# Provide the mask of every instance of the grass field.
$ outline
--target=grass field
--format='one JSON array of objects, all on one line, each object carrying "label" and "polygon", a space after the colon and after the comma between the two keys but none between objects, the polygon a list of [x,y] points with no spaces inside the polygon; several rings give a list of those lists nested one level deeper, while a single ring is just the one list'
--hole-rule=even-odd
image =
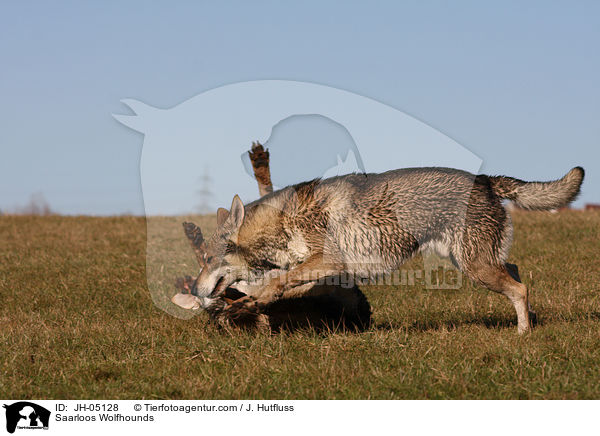
[{"label": "grass field", "polygon": [[[600,398],[600,212],[569,211],[558,213],[514,213],[515,239],[510,260],[519,265],[523,279],[531,288],[531,300],[540,322],[531,335],[517,336],[515,311],[504,297],[464,282],[460,291],[427,290],[418,285],[397,289],[380,287],[364,288],[373,309],[374,326],[362,333],[298,331],[274,334],[214,329],[203,314],[187,320],[176,318],[155,307],[150,297],[145,274],[146,230],[145,219],[128,217],[106,218],[72,217],[0,217],[0,398],[59,399],[105,398],[288,399],[551,399]],[[420,268],[418,257],[405,268]]]}]

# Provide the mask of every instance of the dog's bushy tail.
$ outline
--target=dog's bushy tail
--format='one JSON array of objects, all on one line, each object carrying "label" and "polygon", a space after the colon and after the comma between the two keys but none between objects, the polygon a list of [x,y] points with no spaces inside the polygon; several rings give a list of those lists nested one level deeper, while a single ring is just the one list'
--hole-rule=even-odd
[{"label": "dog's bushy tail", "polygon": [[502,198],[509,199],[521,208],[529,210],[550,210],[566,206],[576,198],[579,193],[582,182],[584,178],[584,169],[580,167],[575,167],[559,180],[547,182],[529,182],[509,177],[502,176],[490,177],[492,188],[496,194]]}]

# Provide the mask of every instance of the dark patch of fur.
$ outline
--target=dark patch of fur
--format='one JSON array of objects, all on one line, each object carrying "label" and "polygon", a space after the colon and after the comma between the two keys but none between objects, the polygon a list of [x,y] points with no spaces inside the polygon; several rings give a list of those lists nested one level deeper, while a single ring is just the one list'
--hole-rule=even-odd
[{"label": "dark patch of fur", "polygon": [[185,234],[189,241],[196,256],[198,262],[202,265],[203,261],[203,256],[205,247],[204,243],[204,239],[200,228],[193,223],[189,222],[184,222],[183,225]]},{"label": "dark patch of fur", "polygon": [[501,199],[496,193],[489,176],[479,175],[475,177],[467,209],[465,225],[464,248],[468,255],[463,257],[469,260],[468,264],[463,266],[469,269],[469,264],[499,264],[498,254],[502,247],[502,232],[505,228],[507,223],[507,213],[501,203]]}]

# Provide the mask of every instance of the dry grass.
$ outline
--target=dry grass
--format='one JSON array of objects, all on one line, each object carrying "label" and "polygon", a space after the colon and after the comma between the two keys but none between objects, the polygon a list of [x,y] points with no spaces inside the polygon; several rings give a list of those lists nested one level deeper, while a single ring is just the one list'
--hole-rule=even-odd
[{"label": "dry grass", "polygon": [[[146,224],[141,218],[0,217],[0,398],[187,398],[322,399],[475,398],[600,398],[600,294],[598,258],[599,253],[600,212],[569,212],[555,213],[516,213],[514,219],[517,232],[510,260],[519,265],[525,282],[532,287],[532,302],[541,322],[531,335],[517,336],[512,306],[502,297],[465,282],[458,291],[425,290],[419,285],[398,289],[378,287],[364,289],[374,309],[374,327],[363,333],[297,331],[270,336],[263,333],[214,330],[203,315],[186,320],[167,315],[152,303],[145,280]],[[419,268],[419,258],[405,268]]]}]

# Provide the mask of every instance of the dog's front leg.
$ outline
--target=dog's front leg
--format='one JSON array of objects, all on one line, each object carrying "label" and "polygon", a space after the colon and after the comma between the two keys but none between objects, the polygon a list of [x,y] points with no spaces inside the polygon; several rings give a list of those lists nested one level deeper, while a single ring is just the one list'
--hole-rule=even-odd
[{"label": "dog's front leg", "polygon": [[260,305],[268,304],[281,298],[293,291],[294,297],[299,297],[308,292],[313,287],[309,284],[323,280],[327,277],[338,276],[344,272],[344,268],[343,263],[329,260],[325,261],[322,253],[317,253],[312,255],[304,262],[291,269],[271,278],[265,287],[257,298],[257,303]]},{"label": "dog's front leg", "polygon": [[265,310],[267,306],[278,300],[287,296],[300,297],[304,295],[312,289],[315,283],[328,277],[338,276],[344,272],[344,268],[341,262],[324,261],[323,253],[318,253],[309,257],[306,261],[291,269],[270,278],[266,285],[252,296],[245,297],[232,303],[228,309],[234,312],[240,311],[259,312]]}]

